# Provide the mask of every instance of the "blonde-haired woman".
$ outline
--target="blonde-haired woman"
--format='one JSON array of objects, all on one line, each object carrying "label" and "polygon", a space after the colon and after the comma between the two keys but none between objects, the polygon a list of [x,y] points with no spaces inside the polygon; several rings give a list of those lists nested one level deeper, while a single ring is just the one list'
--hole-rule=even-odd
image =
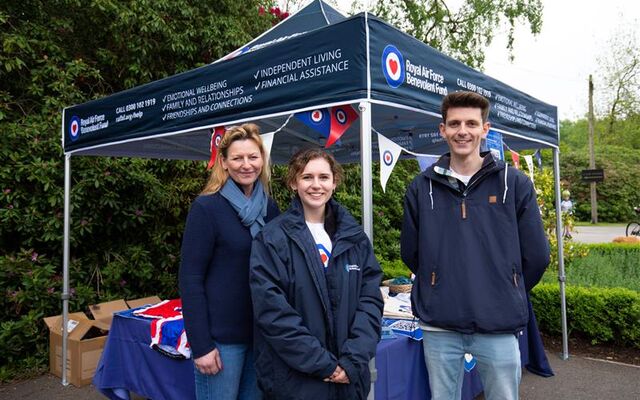
[{"label": "blonde-haired woman", "polygon": [[216,161],[209,179],[202,193],[193,202],[187,220],[182,245],[179,281],[186,332],[194,359],[197,399],[261,399],[256,382],[253,351],[253,317],[249,285],[249,262],[252,240],[267,222],[279,214],[276,204],[268,197],[267,188],[269,173],[268,163],[257,125],[245,124],[228,129],[219,145]]}]

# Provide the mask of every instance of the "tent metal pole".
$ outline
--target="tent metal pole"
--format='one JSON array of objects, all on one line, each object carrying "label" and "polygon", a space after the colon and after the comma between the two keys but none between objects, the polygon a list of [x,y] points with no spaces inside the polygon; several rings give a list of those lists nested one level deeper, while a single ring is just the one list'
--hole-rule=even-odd
[{"label": "tent metal pole", "polygon": [[70,227],[70,193],[71,169],[70,154],[65,154],[64,195],[64,228],[63,251],[63,289],[61,297],[62,301],[63,316],[62,331],[62,364],[61,368],[62,380],[62,385],[66,387],[69,383],[67,379],[67,363],[68,333],[66,328],[68,323],[69,281],[69,257]]},{"label": "tent metal pole", "polygon": [[364,231],[373,243],[373,235],[372,182],[372,159],[371,110],[371,103],[367,102],[361,102],[358,107],[361,112],[360,140],[361,138],[361,162],[362,172],[361,176],[362,198],[362,223]]},{"label": "tent metal pole", "polygon": [[566,280],[564,264],[562,225],[561,208],[560,175],[559,148],[553,148],[554,162],[555,201],[556,219],[556,230],[558,261],[558,278],[560,290],[563,345],[563,349],[561,357],[564,360],[569,359],[568,346],[567,308],[566,303],[565,284]]},{"label": "tent metal pole", "polygon": [[[359,106],[361,122],[360,127],[361,177],[362,218],[363,230],[373,244],[373,206],[372,183],[372,162],[371,107],[371,103],[367,102],[360,102]],[[375,364],[375,358],[372,358],[369,363],[369,367],[371,375],[371,384],[368,396],[368,400],[373,400],[375,396],[375,383],[377,379],[377,372]]]}]

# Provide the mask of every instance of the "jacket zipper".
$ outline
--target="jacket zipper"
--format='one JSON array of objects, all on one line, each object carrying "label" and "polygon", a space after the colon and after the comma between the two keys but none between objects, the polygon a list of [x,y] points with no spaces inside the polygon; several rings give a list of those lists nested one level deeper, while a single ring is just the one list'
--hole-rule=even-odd
[{"label": "jacket zipper", "polygon": [[431,286],[434,286],[436,281],[436,273],[434,270],[431,274]]},{"label": "jacket zipper", "polygon": [[461,216],[463,220],[467,219],[467,215],[466,198],[468,194],[469,190],[470,187],[480,179],[481,178],[479,178],[469,184],[462,193],[461,214]]},{"label": "jacket zipper", "polygon": [[463,197],[463,199],[461,205],[461,211],[462,219],[467,219],[466,201],[466,197]]}]

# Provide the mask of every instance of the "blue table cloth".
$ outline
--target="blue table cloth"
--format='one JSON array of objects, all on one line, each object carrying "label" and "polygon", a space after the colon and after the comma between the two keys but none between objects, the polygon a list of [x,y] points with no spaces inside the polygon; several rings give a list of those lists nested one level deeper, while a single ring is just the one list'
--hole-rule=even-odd
[{"label": "blue table cloth", "polygon": [[195,399],[194,372],[192,359],[184,360],[172,359],[149,347],[150,343],[150,320],[133,316],[132,309],[114,314],[112,323],[106,343],[93,380],[94,386],[103,394],[111,399],[129,399],[129,390],[150,399],[159,400]]},{"label": "blue table cloth", "polygon": [[[129,399],[129,391],[153,400],[195,399],[193,360],[178,360],[170,358],[150,348],[150,321],[132,315],[132,310],[115,314],[106,344],[93,381],[94,386],[103,394],[113,400]],[[393,339],[382,340],[378,345],[376,356],[377,380],[375,384],[375,400],[422,400],[431,398],[428,382],[428,372],[425,365],[421,342],[404,336]],[[528,328],[520,338],[522,365],[534,373],[544,376],[553,376],[544,351],[533,312],[530,305],[530,319]],[[479,376],[475,369],[465,374],[462,399],[472,399],[483,390]]]}]

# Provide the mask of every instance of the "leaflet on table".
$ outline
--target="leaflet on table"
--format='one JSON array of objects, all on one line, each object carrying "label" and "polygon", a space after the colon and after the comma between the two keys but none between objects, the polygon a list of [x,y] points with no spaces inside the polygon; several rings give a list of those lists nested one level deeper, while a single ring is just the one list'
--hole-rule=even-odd
[{"label": "leaflet on table", "polygon": [[384,302],[384,307],[383,316],[387,318],[399,318],[410,319],[414,318],[411,308],[410,293],[400,293],[394,296],[390,296],[388,291],[390,287],[384,286],[381,289]]}]

